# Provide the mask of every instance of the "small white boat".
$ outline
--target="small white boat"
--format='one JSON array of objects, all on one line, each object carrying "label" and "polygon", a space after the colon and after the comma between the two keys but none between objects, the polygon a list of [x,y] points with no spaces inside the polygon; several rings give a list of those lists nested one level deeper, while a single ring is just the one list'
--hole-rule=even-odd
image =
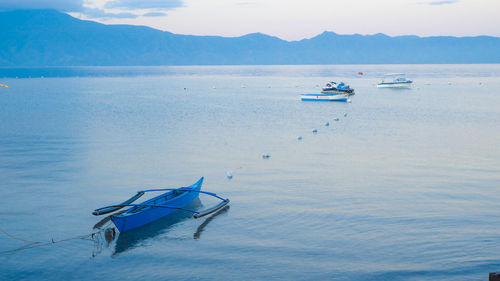
[{"label": "small white boat", "polygon": [[413,81],[406,79],[405,74],[399,73],[391,73],[385,75],[381,83],[377,84],[378,89],[379,88],[410,88],[413,82]]},{"label": "small white boat", "polygon": [[332,101],[347,102],[348,100],[348,94],[302,94],[301,96],[301,100],[304,101]]}]

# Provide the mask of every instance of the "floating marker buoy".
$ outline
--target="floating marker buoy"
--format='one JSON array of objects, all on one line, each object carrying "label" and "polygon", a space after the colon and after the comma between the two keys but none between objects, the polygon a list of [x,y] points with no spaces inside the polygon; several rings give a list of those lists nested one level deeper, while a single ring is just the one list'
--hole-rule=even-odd
[{"label": "floating marker buoy", "polygon": [[348,98],[347,103],[351,103],[352,101],[353,100],[349,99]]},{"label": "floating marker buoy", "polygon": [[319,131],[317,129],[313,129],[312,132],[313,133],[317,133]]},{"label": "floating marker buoy", "polygon": [[242,84],[241,87],[242,88],[246,88],[246,85]]},{"label": "floating marker buoy", "polygon": [[346,114],[345,112],[344,117],[347,117],[347,113]]},{"label": "floating marker buoy", "polygon": [[233,175],[231,171],[227,171],[229,172],[226,172],[226,175],[228,179],[232,179]]},{"label": "floating marker buoy", "polygon": [[339,121],[340,119],[339,118],[335,118],[334,121]]},{"label": "floating marker buoy", "polygon": [[302,140],[302,136],[298,136],[297,138],[298,140]]},{"label": "floating marker buoy", "polygon": [[212,89],[216,89],[215,85],[214,87],[213,85]]},{"label": "floating marker buoy", "polygon": [[184,90],[187,90],[187,88],[184,88]]},{"label": "floating marker buoy", "polygon": [[329,126],[330,124],[331,123],[327,122],[326,121],[325,126]]},{"label": "floating marker buoy", "polygon": [[268,159],[270,157],[269,153],[265,152],[267,153],[263,153],[262,158],[264,159]]}]

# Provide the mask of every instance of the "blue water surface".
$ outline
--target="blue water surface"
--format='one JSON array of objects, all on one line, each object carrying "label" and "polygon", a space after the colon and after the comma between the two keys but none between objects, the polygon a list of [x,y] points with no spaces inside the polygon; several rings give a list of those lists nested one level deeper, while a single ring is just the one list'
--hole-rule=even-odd
[{"label": "blue water surface", "polygon": [[[489,272],[500,270],[500,65],[346,65],[337,66],[97,67],[67,68],[0,68],[0,83],[11,87],[0,88],[0,280],[271,280],[487,280]],[[108,242],[103,232],[93,228],[101,218],[90,214],[96,208],[124,201],[140,189],[184,186],[194,183],[201,176],[205,177],[203,189],[231,199],[230,207],[213,217],[195,219],[181,212],[129,233],[123,233]],[[322,85],[330,80],[347,82],[356,90],[351,103],[319,102],[300,102],[300,93],[318,93]],[[410,90],[379,89],[374,86],[386,72],[403,72],[416,82]],[[202,209],[219,202],[203,195],[190,207]],[[114,226],[108,222],[101,229]]]}]

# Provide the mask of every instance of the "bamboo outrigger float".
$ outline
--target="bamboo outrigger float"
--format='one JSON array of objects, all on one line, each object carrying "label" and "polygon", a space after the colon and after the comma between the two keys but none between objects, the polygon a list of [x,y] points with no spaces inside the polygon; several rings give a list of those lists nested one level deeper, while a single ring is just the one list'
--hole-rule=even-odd
[{"label": "bamboo outrigger float", "polygon": [[[225,199],[213,193],[200,190],[204,178],[202,177],[195,183],[187,187],[182,187],[175,189],[170,188],[162,189],[153,189],[138,191],[137,194],[120,204],[108,206],[96,209],[92,214],[96,216],[111,213],[119,210],[125,207],[131,207],[124,212],[118,215],[112,215],[111,219],[120,232],[124,232],[147,224],[166,216],[178,210],[186,211],[193,213],[193,218],[199,218],[218,211],[229,203],[229,199]],[[189,204],[198,197],[200,193],[212,196],[223,201],[215,206],[202,211],[198,211],[185,208]],[[140,204],[131,204],[135,201],[148,192],[157,192],[160,191],[167,191],[167,192],[146,201]]]}]

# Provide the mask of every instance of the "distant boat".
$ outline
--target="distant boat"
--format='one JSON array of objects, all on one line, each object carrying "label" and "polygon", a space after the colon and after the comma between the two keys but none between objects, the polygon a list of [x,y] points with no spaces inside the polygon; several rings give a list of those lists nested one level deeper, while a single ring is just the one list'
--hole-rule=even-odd
[{"label": "distant boat", "polygon": [[406,78],[405,74],[399,73],[391,73],[385,75],[381,83],[377,84],[378,89],[379,88],[410,88],[412,84],[413,81],[406,79]]},{"label": "distant boat", "polygon": [[347,102],[348,100],[348,94],[341,93],[333,94],[326,94],[320,93],[322,94],[302,94],[301,96],[301,100],[304,101],[332,101]]},{"label": "distant boat", "polygon": [[336,82],[330,81],[332,82],[328,82],[322,90],[321,93],[326,94],[337,93],[341,93],[350,95],[354,95],[354,89],[347,85],[343,82],[340,82],[338,85]]}]

